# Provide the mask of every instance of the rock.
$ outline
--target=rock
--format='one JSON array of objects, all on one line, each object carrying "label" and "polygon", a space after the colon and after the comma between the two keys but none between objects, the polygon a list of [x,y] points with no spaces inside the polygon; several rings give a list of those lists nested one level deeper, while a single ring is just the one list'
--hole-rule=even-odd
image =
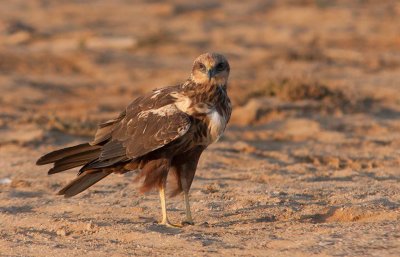
[{"label": "rock", "polygon": [[59,236],[66,236],[67,235],[67,231],[63,228],[59,229],[56,231],[57,232],[55,233]]},{"label": "rock", "polygon": [[92,222],[89,222],[86,226],[86,230],[90,231],[94,229],[95,226],[94,226]]}]

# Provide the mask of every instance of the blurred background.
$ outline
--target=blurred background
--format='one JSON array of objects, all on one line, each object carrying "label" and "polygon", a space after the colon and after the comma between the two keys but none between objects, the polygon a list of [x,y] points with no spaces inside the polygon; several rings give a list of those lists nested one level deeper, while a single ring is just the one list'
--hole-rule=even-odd
[{"label": "blurred background", "polygon": [[[205,52],[220,52],[227,56],[231,64],[229,91],[235,109],[225,137],[207,152],[200,163],[197,181],[194,185],[195,212],[200,224],[217,224],[210,228],[205,225],[182,233],[182,239],[171,240],[177,245],[189,242],[227,253],[247,253],[251,248],[254,255],[283,250],[308,256],[312,253],[339,254],[359,253],[362,257],[372,253],[382,256],[398,253],[399,220],[400,108],[400,1],[348,0],[329,0],[167,1],[92,0],[88,1],[2,0],[0,5],[0,213],[10,225],[0,232],[1,243],[13,254],[28,254],[28,250],[19,243],[29,238],[38,251],[57,251],[52,242],[42,243],[43,239],[50,239],[71,254],[94,253],[99,245],[109,245],[108,251],[124,254],[118,243],[136,241],[139,235],[143,237],[139,244],[147,246],[138,252],[145,253],[149,249],[163,251],[150,243],[155,240],[149,230],[163,234],[145,220],[134,224],[124,221],[112,229],[103,224],[115,224],[116,216],[134,220],[139,216],[158,217],[158,201],[156,196],[143,196],[153,201],[131,202],[138,197],[126,177],[114,177],[103,183],[78,200],[60,200],[51,194],[73,177],[71,173],[46,178],[46,167],[35,167],[34,162],[42,153],[91,139],[98,123],[114,117],[137,96],[150,90],[181,82],[189,76],[193,59]],[[95,241],[82,241],[75,250],[68,246],[68,235],[86,238]],[[108,202],[120,206],[120,213],[107,216],[103,211]],[[232,237],[226,236],[221,229],[243,229]],[[86,225],[87,221],[97,215],[105,222]],[[116,243],[106,236],[125,239]],[[48,216],[52,222],[38,230],[39,223],[48,224]],[[139,234],[134,235],[124,231],[126,227]],[[172,249],[162,248],[165,254],[171,253]],[[205,198],[213,199],[212,203],[202,202]],[[179,217],[180,204],[174,212]],[[293,240],[293,233],[301,236]],[[292,230],[286,229],[289,222]]]},{"label": "blurred background", "polygon": [[[275,95],[282,100],[285,94],[291,101],[303,98],[341,98],[334,101],[355,101],[362,94],[379,99],[383,97],[397,95],[400,77],[397,76],[400,63],[400,9],[398,1],[328,1],[324,0],[270,1],[202,1],[197,4],[184,1],[61,1],[15,1],[4,3],[0,11],[0,65],[2,121],[8,124],[28,117],[36,119],[50,115],[75,119],[101,120],[108,116],[113,116],[137,95],[155,88],[178,83],[187,78],[194,58],[204,52],[211,51],[220,52],[228,56],[232,67],[230,93],[236,107],[246,104],[250,98]],[[356,94],[345,100],[326,89],[336,87],[343,92]],[[301,92],[280,92],[291,83],[300,85]],[[233,122],[244,123],[254,122],[234,115]],[[343,106],[333,106],[343,112]]]}]

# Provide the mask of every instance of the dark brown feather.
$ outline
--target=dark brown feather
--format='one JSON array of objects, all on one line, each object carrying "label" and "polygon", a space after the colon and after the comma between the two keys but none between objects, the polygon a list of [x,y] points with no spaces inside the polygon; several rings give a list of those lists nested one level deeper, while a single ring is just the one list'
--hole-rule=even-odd
[{"label": "dark brown feather", "polygon": [[[111,157],[116,157],[116,153],[126,156],[133,159],[143,156],[148,153],[160,148],[183,135],[189,128],[191,124],[189,116],[175,108],[170,110],[166,115],[157,115],[152,111],[174,104],[174,99],[167,94],[171,91],[171,87],[165,90],[161,90],[158,96],[153,98],[153,94],[142,97],[140,102],[135,102],[128,106],[126,116],[115,129],[112,136],[112,141],[104,145],[100,159],[107,159]],[[175,86],[175,90],[179,89]]]},{"label": "dark brown feather", "polygon": [[112,136],[112,133],[114,129],[121,120],[125,117],[126,113],[126,111],[124,111],[120,113],[120,115],[115,119],[113,119],[100,124],[93,140],[89,143],[92,145],[96,145],[109,140]]},{"label": "dark brown feather", "polygon": [[137,181],[144,177],[143,183],[140,189],[141,192],[146,192],[155,187],[159,187],[163,184],[162,183],[166,181],[169,169],[170,169],[170,160],[166,158],[158,158],[160,159],[156,159],[148,161],[141,170],[141,171],[134,180]]},{"label": "dark brown feather", "polygon": [[85,152],[91,150],[98,149],[101,147],[99,146],[93,146],[87,143],[83,143],[85,144],[81,144],[74,146],[65,148],[51,152],[45,155],[38,159],[39,160],[35,163],[38,165],[43,165],[47,164],[52,163],[66,157],[77,154],[78,153]]},{"label": "dark brown feather", "polygon": [[84,152],[79,153],[69,156],[65,157],[59,160],[54,163],[54,167],[49,170],[48,174],[52,174],[67,170],[73,168],[78,167],[84,165],[89,162],[98,158],[100,151],[100,149],[93,149],[95,150],[91,150]]},{"label": "dark brown feather", "polygon": [[174,196],[182,192],[181,176],[185,179],[189,188],[190,188],[195,174],[200,157],[205,148],[202,146],[198,146],[188,152],[175,156],[172,161],[171,166],[171,170],[176,180],[176,189],[171,192],[171,196]]},{"label": "dark brown feather", "polygon": [[79,161],[73,162],[61,164],[60,165],[56,165],[48,171],[49,176],[50,175],[64,171],[77,167],[84,165],[87,163],[87,160],[83,160]]},{"label": "dark brown feather", "polygon": [[82,167],[79,171],[78,175],[82,173],[87,170],[93,169],[97,169],[110,167],[117,166],[126,162],[130,160],[128,158],[124,156],[119,156],[121,157],[117,157],[105,160],[99,161],[98,159],[94,160],[91,162],[89,162]]},{"label": "dark brown feather", "polygon": [[64,195],[66,198],[74,196],[80,193],[96,183],[107,176],[112,173],[105,170],[91,170],[83,173],[76,178],[58,192],[58,195]]}]

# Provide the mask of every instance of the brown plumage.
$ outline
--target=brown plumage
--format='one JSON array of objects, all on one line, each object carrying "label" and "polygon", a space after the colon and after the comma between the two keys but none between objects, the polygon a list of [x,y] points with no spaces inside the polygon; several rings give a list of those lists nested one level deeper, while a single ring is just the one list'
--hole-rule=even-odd
[{"label": "brown plumage", "polygon": [[201,153],[221,136],[230,118],[231,112],[231,105],[226,91],[230,67],[224,56],[216,53],[207,53],[198,57],[194,62],[190,78],[181,84],[156,90],[135,100],[115,119],[106,122],[100,125],[92,142],[90,142],[52,152],[43,156],[37,161],[38,165],[53,163],[55,165],[47,173],[52,174],[80,166],[78,177],[62,189],[59,194],[68,197],[78,194],[112,173],[123,173],[134,170],[139,170],[136,180],[143,180],[141,190],[145,192],[153,188],[159,188],[163,215],[163,224],[172,226],[167,217],[165,206],[165,191],[166,179],[170,171],[176,179],[174,195],[178,194],[183,191],[186,205],[186,223],[192,223],[188,197],[188,192],[191,186]]}]

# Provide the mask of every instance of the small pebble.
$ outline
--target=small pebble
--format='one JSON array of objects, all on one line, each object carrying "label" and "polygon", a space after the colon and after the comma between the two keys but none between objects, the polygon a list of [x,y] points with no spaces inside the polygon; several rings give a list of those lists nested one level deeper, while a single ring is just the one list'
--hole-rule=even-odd
[{"label": "small pebble", "polygon": [[57,230],[56,234],[60,236],[66,236],[67,234],[66,230],[64,229],[61,229]]}]

